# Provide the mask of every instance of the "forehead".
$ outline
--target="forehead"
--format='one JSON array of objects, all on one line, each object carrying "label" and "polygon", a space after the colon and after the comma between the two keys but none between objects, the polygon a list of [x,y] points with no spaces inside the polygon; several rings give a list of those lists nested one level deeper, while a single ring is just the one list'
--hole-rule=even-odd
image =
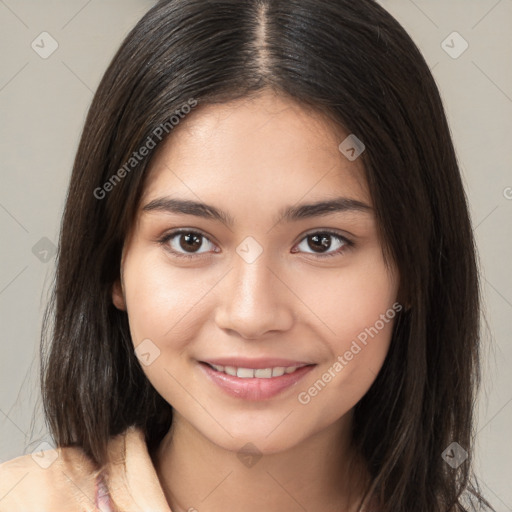
[{"label": "forehead", "polygon": [[288,98],[267,92],[258,96],[221,104],[200,105],[180,123],[160,146],[151,163],[143,192],[143,203],[164,195],[177,195],[191,199],[201,199],[230,204],[240,203],[250,207],[263,206],[278,202],[292,203],[301,200],[345,196],[371,203],[367,188],[361,158],[351,162],[340,152],[339,145],[349,134],[320,113],[305,107]]}]

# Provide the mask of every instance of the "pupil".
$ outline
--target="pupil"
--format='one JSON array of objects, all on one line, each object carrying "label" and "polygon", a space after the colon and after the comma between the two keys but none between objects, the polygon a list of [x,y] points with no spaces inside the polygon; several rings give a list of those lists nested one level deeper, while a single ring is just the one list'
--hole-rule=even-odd
[{"label": "pupil", "polygon": [[[311,240],[315,243],[320,245],[313,246],[310,244],[311,248],[316,251],[319,248],[329,249],[331,244],[330,239],[330,235],[318,235],[316,234],[311,236]],[[322,251],[318,251],[316,252],[320,252]]]},{"label": "pupil", "polygon": [[[182,236],[181,239],[180,245],[182,249],[186,250],[193,249],[198,249],[200,248],[202,243],[200,237],[194,234],[189,233]],[[185,241],[184,243],[182,242]]]}]

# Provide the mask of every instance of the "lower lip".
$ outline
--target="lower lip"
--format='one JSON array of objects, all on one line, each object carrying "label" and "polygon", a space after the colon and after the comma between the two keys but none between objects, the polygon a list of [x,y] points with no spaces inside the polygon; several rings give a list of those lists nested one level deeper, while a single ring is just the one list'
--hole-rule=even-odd
[{"label": "lower lip", "polygon": [[275,396],[300,381],[316,365],[310,365],[299,368],[294,372],[277,377],[267,378],[241,378],[221,372],[215,370],[206,363],[200,362],[199,366],[211,380],[229,395],[246,400],[250,400],[255,401],[268,399]]}]

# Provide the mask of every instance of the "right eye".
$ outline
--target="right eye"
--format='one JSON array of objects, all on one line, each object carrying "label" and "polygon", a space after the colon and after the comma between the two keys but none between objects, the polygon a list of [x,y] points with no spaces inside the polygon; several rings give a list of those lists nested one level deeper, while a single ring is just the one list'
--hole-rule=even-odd
[{"label": "right eye", "polygon": [[[208,250],[202,251],[199,250],[210,244],[214,247],[212,242],[207,237],[201,233],[193,230],[180,229],[166,234],[159,242],[163,245],[173,254],[178,257],[193,258],[197,255],[208,253]],[[218,250],[213,250],[213,252],[218,252]]]}]

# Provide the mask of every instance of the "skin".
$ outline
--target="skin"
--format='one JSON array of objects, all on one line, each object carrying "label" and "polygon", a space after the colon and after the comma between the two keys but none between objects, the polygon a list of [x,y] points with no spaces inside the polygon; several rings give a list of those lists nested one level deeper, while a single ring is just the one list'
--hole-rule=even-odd
[{"label": "skin", "polygon": [[[153,386],[174,408],[173,425],[153,458],[158,475],[172,511],[314,511],[355,510],[367,473],[351,442],[352,410],[374,382],[389,349],[392,325],[390,320],[307,405],[298,402],[298,393],[306,391],[348,350],[356,336],[372,325],[396,302],[399,282],[396,269],[385,264],[361,157],[351,162],[337,148],[348,134],[318,113],[305,108],[291,100],[267,91],[255,97],[225,104],[201,105],[184,119],[158,151],[151,164],[134,226],[126,241],[122,259],[122,279],[113,288],[113,304],[128,313],[134,347],[147,339],[161,352],[151,364],[142,368]],[[271,399],[250,401],[227,395],[200,372],[199,361],[222,356],[280,357],[317,364],[301,381]],[[337,212],[275,224],[274,218],[283,207],[332,199],[339,196],[365,202],[370,209]],[[203,202],[226,211],[235,222],[231,227],[218,220],[159,210],[144,211],[144,206],[163,196]],[[187,246],[180,234],[162,244],[162,237],[178,227],[204,233],[200,247]],[[247,236],[253,237],[264,251],[250,264],[235,251]],[[306,236],[330,229],[352,241],[353,247],[329,236],[330,246],[324,249]],[[249,468],[236,455],[250,441],[263,456]],[[171,249],[194,257],[187,259],[172,255]],[[336,252],[341,246],[344,251],[331,257],[321,255]]]}]

